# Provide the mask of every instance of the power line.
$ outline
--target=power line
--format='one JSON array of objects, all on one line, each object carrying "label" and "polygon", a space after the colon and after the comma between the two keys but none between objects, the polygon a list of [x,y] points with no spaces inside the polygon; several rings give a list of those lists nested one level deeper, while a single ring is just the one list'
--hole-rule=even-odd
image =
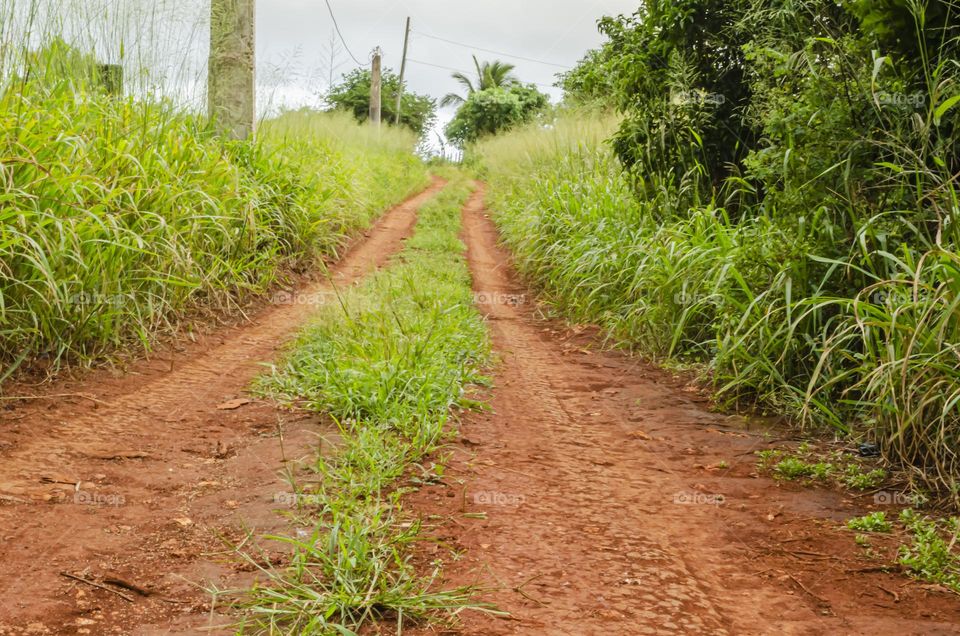
[{"label": "power line", "polygon": [[336,31],[346,51],[358,66],[365,66],[353,54],[348,46],[339,26],[330,2],[330,0],[325,0],[326,4],[334,25]]},{"label": "power line", "polygon": [[[408,58],[408,62],[414,63],[422,65],[459,73],[466,75],[470,73],[460,69],[414,59]],[[532,82],[533,84],[540,87],[553,89],[555,86]]]},{"label": "power line", "polygon": [[521,60],[555,67],[569,70],[573,67],[536,59],[507,53],[490,49],[468,45],[463,43],[431,35],[418,31],[414,31],[417,35],[468,49],[472,49],[488,53]]}]

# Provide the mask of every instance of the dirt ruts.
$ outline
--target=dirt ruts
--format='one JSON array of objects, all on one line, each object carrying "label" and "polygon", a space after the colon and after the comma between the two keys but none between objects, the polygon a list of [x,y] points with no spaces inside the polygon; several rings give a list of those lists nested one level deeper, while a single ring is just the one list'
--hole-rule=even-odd
[{"label": "dirt ruts", "polygon": [[711,413],[706,398],[683,381],[627,355],[598,349],[598,335],[585,328],[570,329],[540,317],[532,295],[517,279],[484,207],[482,190],[473,197],[464,212],[464,234],[477,292],[501,362],[496,370],[491,412],[466,416],[460,445],[443,485],[419,492],[411,503],[427,522],[440,516],[450,520],[433,530],[444,546],[424,552],[425,561],[444,556],[445,547],[462,551],[462,557],[448,564],[444,586],[479,584],[498,588],[484,597],[512,614],[510,619],[466,612],[458,630],[426,629],[422,633],[599,635],[606,634],[960,634],[958,598],[893,574],[856,572],[877,564],[863,561],[842,521],[863,511],[838,493],[782,487],[755,474],[754,450],[768,448],[768,439],[749,429],[745,420]]},{"label": "dirt ruts", "polygon": [[[439,191],[445,183],[437,178],[428,189],[387,213],[330,271],[330,280],[278,297],[282,304],[269,307],[244,326],[210,335],[182,352],[138,363],[123,377],[96,371],[80,382],[57,382],[45,398],[16,403],[0,411],[0,634],[110,634],[195,633],[209,622],[205,617],[209,595],[197,585],[209,581],[227,584],[238,574],[218,536],[231,536],[239,527],[280,528],[284,522],[276,514],[275,494],[286,489],[278,475],[285,461],[309,452],[322,425],[307,416],[292,416],[243,395],[250,382],[331,291],[333,285],[348,286],[387,262],[414,230],[417,209]],[[121,589],[131,601],[63,574],[96,581],[112,577],[148,591],[148,596]],[[7,395],[23,395],[30,387],[14,387]]]},{"label": "dirt ruts", "polygon": [[[464,234],[479,304],[486,315],[499,357],[489,412],[466,415],[445,481],[410,495],[407,507],[439,541],[421,543],[424,569],[436,558],[446,562],[444,586],[476,584],[510,617],[465,612],[459,624],[422,627],[411,633],[482,635],[513,634],[919,634],[959,634],[960,604],[955,596],[899,575],[881,572],[855,545],[843,521],[868,509],[868,502],[837,492],[782,485],[756,474],[754,452],[771,443],[753,421],[711,413],[708,398],[685,381],[627,355],[600,349],[598,334],[588,327],[571,328],[543,318],[530,291],[519,282],[484,207],[481,189],[464,209]],[[317,418],[278,410],[243,393],[251,380],[307,318],[331,285],[322,283],[287,297],[244,326],[220,331],[166,357],[138,363],[123,377],[99,371],[80,381],[59,381],[37,399],[0,407],[0,634],[226,634],[228,619],[211,612],[206,585],[241,586],[252,576],[225,548],[222,538],[241,539],[244,528],[260,533],[286,529],[276,497],[289,489],[279,476],[285,465],[315,453],[316,436],[328,430]],[[385,262],[413,232],[417,208],[443,186],[438,180],[430,189],[388,213],[332,272],[332,284],[349,285]],[[393,624],[369,632],[395,633]],[[113,593],[88,583],[108,583]]]}]

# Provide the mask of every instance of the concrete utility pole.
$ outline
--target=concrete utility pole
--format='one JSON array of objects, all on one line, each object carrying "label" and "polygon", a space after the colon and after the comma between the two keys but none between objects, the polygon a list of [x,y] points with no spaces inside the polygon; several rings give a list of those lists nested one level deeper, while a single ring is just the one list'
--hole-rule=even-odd
[{"label": "concrete utility pole", "polygon": [[371,80],[370,107],[370,120],[379,128],[381,124],[382,108],[382,69],[381,50],[378,46],[373,53]]},{"label": "concrete utility pole", "polygon": [[411,18],[407,16],[404,41],[402,62],[400,71],[396,102],[396,113],[395,124],[399,126],[401,121],[402,105],[402,99],[404,91],[404,81],[408,50],[409,39],[411,28]]},{"label": "concrete utility pole", "polygon": [[225,133],[236,139],[245,139],[254,134],[256,117],[255,94],[255,0],[211,0],[211,30],[208,78],[208,101],[209,115]]}]

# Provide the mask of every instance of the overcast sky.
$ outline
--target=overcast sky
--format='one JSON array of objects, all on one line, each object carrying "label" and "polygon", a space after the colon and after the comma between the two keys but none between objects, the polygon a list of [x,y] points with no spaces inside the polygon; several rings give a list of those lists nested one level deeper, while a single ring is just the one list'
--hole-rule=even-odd
[{"label": "overcast sky", "polygon": [[[398,72],[402,55],[404,19],[411,16],[413,32],[409,55],[407,79],[409,89],[438,98],[458,89],[450,70],[418,63],[423,62],[468,72],[473,68],[472,53],[482,60],[502,59],[517,65],[516,73],[522,81],[542,84],[541,89],[558,99],[560,92],[550,87],[556,81],[555,74],[574,65],[587,51],[603,42],[595,24],[601,16],[633,13],[639,5],[639,0],[486,0],[470,2],[454,2],[438,0],[330,0],[347,46],[359,61],[368,65],[371,51],[378,45],[384,50],[384,65]],[[330,49],[333,23],[323,0],[258,0],[257,28],[261,101],[292,106],[314,105],[329,83]],[[336,78],[357,66],[337,40]],[[478,50],[487,49],[550,63],[543,64]],[[425,37],[432,36],[462,43],[467,47]],[[449,110],[440,116],[445,121],[453,114]]]},{"label": "overcast sky", "polygon": [[[437,98],[462,88],[450,77],[454,69],[475,76],[471,54],[483,61],[499,59],[516,65],[516,74],[522,81],[536,83],[556,101],[561,93],[553,87],[557,74],[573,66],[589,50],[603,43],[596,24],[602,16],[634,13],[641,0],[484,0],[454,2],[439,0],[330,0],[344,39],[341,43],[324,0],[257,0],[258,105],[261,116],[275,113],[282,107],[320,106],[323,93],[329,88],[332,60],[334,82],[357,66],[369,67],[371,52],[377,45],[383,49],[385,67],[400,71],[405,17],[413,18],[407,78],[408,89]],[[127,65],[127,83],[161,88],[164,93],[193,108],[203,109],[209,44],[209,0],[12,0],[11,10],[9,30],[34,45],[54,34],[60,34],[83,50],[90,50],[104,62]],[[454,108],[440,112],[439,129],[453,116]]]}]

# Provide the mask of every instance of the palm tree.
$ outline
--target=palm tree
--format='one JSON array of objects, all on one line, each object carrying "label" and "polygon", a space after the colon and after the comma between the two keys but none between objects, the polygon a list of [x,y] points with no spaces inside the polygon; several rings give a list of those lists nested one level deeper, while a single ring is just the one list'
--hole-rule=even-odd
[{"label": "palm tree", "polygon": [[473,59],[477,73],[476,82],[462,73],[455,73],[451,76],[465,87],[467,92],[467,98],[451,92],[440,101],[441,106],[461,105],[472,93],[494,88],[506,88],[518,83],[518,78],[511,72],[515,69],[514,65],[498,61],[480,63],[474,55]]}]

